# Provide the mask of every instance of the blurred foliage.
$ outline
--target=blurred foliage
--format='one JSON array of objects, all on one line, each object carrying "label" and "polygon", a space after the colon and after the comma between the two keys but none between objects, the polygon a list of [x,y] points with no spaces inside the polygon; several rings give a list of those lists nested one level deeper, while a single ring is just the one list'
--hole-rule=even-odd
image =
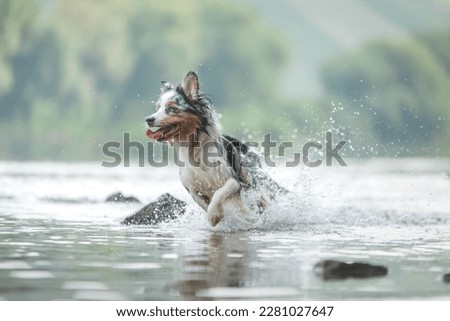
[{"label": "blurred foliage", "polygon": [[0,0],[0,94],[3,94],[11,89],[14,83],[12,66],[10,65],[8,60],[19,52],[20,49],[26,38],[25,30],[30,28],[33,22],[37,6],[33,1],[22,1]]},{"label": "blurred foliage", "polygon": [[443,67],[448,76],[450,73],[450,32],[435,32],[437,33],[419,35],[417,38],[419,42],[423,45],[428,48],[435,57],[440,66]]},{"label": "blurred foliage", "polygon": [[449,42],[440,42],[448,36],[423,36],[422,41],[402,41],[382,40],[369,44],[356,53],[346,54],[332,60],[324,65],[322,73],[324,85],[329,95],[327,101],[333,101],[333,116],[336,126],[351,134],[354,145],[366,146],[368,155],[373,156],[374,149],[384,155],[437,155],[449,152],[450,124],[450,74],[445,64],[448,64]]},{"label": "blurred foliage", "polygon": [[340,55],[325,63],[321,72],[325,95],[306,99],[285,94],[280,80],[292,54],[292,47],[281,31],[270,26],[250,7],[222,0],[176,1],[136,1],[112,0],[107,3],[99,0],[61,1],[37,0],[0,0],[0,136],[0,159],[51,159],[66,160],[99,159],[103,142],[122,139],[123,132],[131,133],[131,139],[146,142],[144,134],[144,118],[154,110],[152,101],[159,95],[159,80],[180,81],[187,71],[193,69],[199,71],[202,90],[209,94],[221,116],[221,120],[227,132],[244,139],[260,139],[265,132],[272,132],[277,139],[322,139],[324,130],[333,130],[351,142],[356,156],[415,155],[448,155],[450,151],[450,96],[450,32],[423,34],[409,41],[382,40],[369,44],[358,51]]},{"label": "blurred foliage", "polygon": [[154,1],[109,1],[107,5],[101,0],[55,1],[0,0],[0,35],[2,49],[0,53],[1,90],[0,95],[0,134],[5,137],[0,144],[0,158],[66,159],[71,160],[91,158],[99,155],[101,142],[122,138],[123,132],[130,132],[133,139],[145,141],[144,118],[155,110],[152,101],[159,93],[159,81],[164,79],[179,82],[188,70],[198,70],[205,91],[215,93],[212,97],[214,103],[230,113],[239,111],[241,99],[261,105],[276,95],[278,88],[274,86],[288,60],[288,45],[279,34],[266,26],[251,9],[243,7],[237,7],[222,1],[177,1],[176,5],[170,2]]}]

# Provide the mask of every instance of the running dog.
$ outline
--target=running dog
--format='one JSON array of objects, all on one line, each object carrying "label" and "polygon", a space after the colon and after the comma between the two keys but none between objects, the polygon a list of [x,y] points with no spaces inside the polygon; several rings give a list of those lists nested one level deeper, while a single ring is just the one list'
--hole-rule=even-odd
[{"label": "running dog", "polygon": [[[147,128],[146,134],[150,139],[162,142],[168,142],[176,148],[180,165],[179,175],[182,183],[196,203],[207,212],[209,223],[215,227],[224,217],[225,209],[231,207],[236,210],[247,220],[251,221],[250,214],[252,210],[262,211],[276,194],[286,191],[262,171],[258,156],[250,151],[247,146],[236,139],[223,134],[210,100],[200,92],[198,75],[190,70],[179,85],[175,86],[165,81],[161,81],[161,93],[156,105],[157,112],[146,118]],[[244,191],[256,191],[257,197],[252,201],[244,202],[243,195]]]}]

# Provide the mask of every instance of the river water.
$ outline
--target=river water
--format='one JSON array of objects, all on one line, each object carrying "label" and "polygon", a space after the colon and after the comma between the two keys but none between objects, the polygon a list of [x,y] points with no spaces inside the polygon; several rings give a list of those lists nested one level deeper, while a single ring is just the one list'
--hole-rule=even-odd
[{"label": "river water", "polygon": [[[97,163],[0,163],[0,299],[11,300],[150,300],[223,299],[316,300],[404,299],[450,299],[450,285],[442,281],[443,274],[450,272],[450,159],[374,159],[368,160],[348,161],[349,167],[277,168],[270,171],[271,176],[292,192],[280,199],[267,210],[252,227],[246,226],[232,213],[214,229],[209,226],[205,215],[190,199],[178,180],[176,168],[103,168]],[[166,191],[189,203],[187,214],[175,221],[155,226],[121,226],[120,221]],[[364,262],[387,267],[389,273],[385,277],[325,281],[314,274],[314,265],[325,258],[349,262]],[[105,198],[116,191],[139,198],[143,204],[104,203]]]}]

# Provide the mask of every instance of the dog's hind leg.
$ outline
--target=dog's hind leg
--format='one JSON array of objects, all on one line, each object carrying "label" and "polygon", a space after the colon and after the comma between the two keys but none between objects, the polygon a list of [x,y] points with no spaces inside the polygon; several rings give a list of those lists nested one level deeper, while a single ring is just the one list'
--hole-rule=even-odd
[{"label": "dog's hind leg", "polygon": [[207,214],[208,212],[208,219],[211,225],[214,226],[220,222],[224,216],[224,210],[223,206],[225,201],[229,198],[233,196],[238,195],[240,190],[240,185],[238,181],[233,178],[229,178],[226,182],[222,187],[215,192],[208,207]]}]

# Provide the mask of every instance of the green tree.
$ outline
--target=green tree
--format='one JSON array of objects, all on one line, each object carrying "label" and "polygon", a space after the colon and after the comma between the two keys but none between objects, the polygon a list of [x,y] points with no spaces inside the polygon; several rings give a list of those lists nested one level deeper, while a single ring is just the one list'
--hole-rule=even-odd
[{"label": "green tree", "polygon": [[426,48],[415,42],[379,41],[365,46],[362,50],[354,54],[344,55],[329,62],[323,68],[322,79],[331,100],[343,103],[342,111],[335,113],[338,123],[353,133],[362,144],[366,143],[390,146],[386,150],[394,151],[398,154],[410,154],[414,153],[429,154],[441,153],[439,144],[449,133],[445,131],[450,124],[448,106],[450,99],[449,80],[438,61]]},{"label": "green tree", "polygon": [[0,69],[9,74],[13,81],[5,82],[0,93],[0,135],[9,135],[10,139],[1,141],[0,154],[10,157],[79,159],[93,156],[99,152],[99,142],[121,138],[123,132],[138,132],[143,139],[143,120],[153,107],[152,101],[159,94],[159,80],[179,81],[189,69],[199,70],[203,91],[213,94],[211,98],[224,114],[224,118],[234,118],[238,107],[246,113],[250,104],[261,106],[266,110],[275,109],[278,79],[288,59],[286,44],[281,37],[273,32],[250,9],[218,0],[178,1],[176,6],[169,2],[111,0],[107,4],[102,0],[54,1],[36,0],[37,7],[27,15],[19,9],[25,9],[25,2],[0,0],[0,4],[15,10],[0,11],[6,19],[17,21],[17,27],[13,28],[2,19],[2,24],[10,29],[0,32],[7,39],[16,39],[6,55],[0,52]]},{"label": "green tree", "polygon": [[417,40],[427,48],[436,58],[444,69],[448,77],[450,77],[450,31],[445,31],[441,32],[429,34],[418,35]]},{"label": "green tree", "polygon": [[[6,93],[12,89],[16,83],[16,81],[11,61],[15,55],[19,54],[23,46],[23,43],[27,41],[27,36],[31,31],[31,27],[35,20],[37,9],[37,5],[35,1],[17,0],[0,0],[0,96]],[[0,104],[0,117],[11,113],[7,106]]]}]

